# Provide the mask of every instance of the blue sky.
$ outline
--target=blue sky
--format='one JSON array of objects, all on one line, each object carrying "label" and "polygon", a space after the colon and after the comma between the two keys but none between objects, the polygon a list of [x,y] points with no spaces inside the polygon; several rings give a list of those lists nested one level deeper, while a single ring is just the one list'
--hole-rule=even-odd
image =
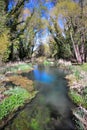
[{"label": "blue sky", "polygon": [[[24,7],[25,8],[29,8],[29,9],[32,13],[33,8],[38,8],[39,7],[38,0],[29,0],[29,2],[25,2]],[[55,6],[56,0],[51,0],[45,1],[47,0],[42,0],[43,5],[48,9],[48,11],[51,9]],[[9,0],[8,11],[10,11],[13,7],[13,6],[17,5],[16,4],[14,0]],[[44,41],[45,42],[48,35],[48,31],[45,30],[45,34],[40,33],[41,36],[42,34],[42,39],[41,37],[42,41]],[[41,13],[43,14],[41,16],[44,18],[49,19],[49,16],[47,12],[43,9]],[[64,27],[63,23],[61,19],[59,19],[58,22],[61,28],[63,29]],[[38,41],[39,36],[37,39],[37,43]]]},{"label": "blue sky", "polygon": [[[30,9],[31,9],[35,7],[38,7],[38,0],[29,0],[29,2],[25,2],[25,9],[26,7]],[[55,0],[51,1],[44,2],[46,1],[44,0],[42,0],[43,5],[49,9],[52,9],[50,8],[54,7],[55,3]],[[12,7],[16,5],[16,2],[13,0],[9,0],[8,10],[10,11],[12,8]]]}]

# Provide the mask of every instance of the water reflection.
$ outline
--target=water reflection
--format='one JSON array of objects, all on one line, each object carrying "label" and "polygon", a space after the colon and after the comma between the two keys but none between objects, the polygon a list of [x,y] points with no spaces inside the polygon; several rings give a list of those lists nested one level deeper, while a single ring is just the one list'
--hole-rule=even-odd
[{"label": "water reflection", "polygon": [[65,79],[64,80],[65,73],[57,68],[53,67],[35,66],[34,72],[33,70],[30,76],[30,74],[30,73],[27,74],[27,78],[29,75],[30,77],[29,78],[32,76],[34,80],[35,89],[38,89],[39,91],[39,92],[35,99],[22,110],[8,125],[4,130],[75,130],[74,127],[72,120],[72,118],[71,109],[73,108],[73,104],[70,101],[67,96],[67,88],[66,90],[67,83]]},{"label": "water reflection", "polygon": [[36,80],[43,83],[47,83],[48,84],[53,82],[54,81],[54,77],[51,75],[50,75],[43,71],[41,71],[37,69],[36,69],[32,72],[34,72],[34,76],[35,80]]}]

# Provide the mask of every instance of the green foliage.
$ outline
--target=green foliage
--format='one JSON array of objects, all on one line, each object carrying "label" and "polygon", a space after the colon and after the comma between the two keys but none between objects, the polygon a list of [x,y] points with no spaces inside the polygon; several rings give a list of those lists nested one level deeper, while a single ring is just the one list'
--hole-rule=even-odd
[{"label": "green foliage", "polygon": [[6,15],[5,8],[6,4],[5,6],[5,0],[0,0],[0,34],[4,32],[6,29]]},{"label": "green foliage", "polygon": [[74,72],[74,74],[77,80],[80,79],[80,74],[79,70],[76,69]]},{"label": "green foliage", "polygon": [[83,89],[83,92],[82,90],[83,95],[87,95],[87,86]]},{"label": "green foliage", "polygon": [[83,100],[82,96],[73,90],[70,90],[69,93],[70,98],[71,96],[72,101],[78,105],[83,104]]},{"label": "green foliage", "polygon": [[[31,118],[30,126],[32,130],[44,130],[44,128],[46,128],[47,127],[47,125],[50,122],[50,112],[49,109],[44,107],[44,104],[43,107],[40,107],[40,106],[36,106],[36,108],[33,115],[33,117]],[[40,98],[40,102],[42,102],[43,99],[42,97],[39,97]],[[43,117],[42,117],[43,114]],[[37,105],[39,105],[37,104]],[[41,98],[42,98],[42,99]]]},{"label": "green foliage", "polygon": [[82,95],[84,100],[83,104],[86,109],[87,107],[87,87],[85,87],[82,91]]},{"label": "green foliage", "polygon": [[87,89],[85,89],[81,92],[84,94],[81,95],[76,92],[77,91],[71,90],[69,91],[69,95],[73,102],[77,104],[77,105],[81,105],[85,107],[86,109],[87,107]]},{"label": "green foliage", "polygon": [[63,44],[61,48],[61,57],[65,59],[69,59],[72,55],[71,49],[69,44]]},{"label": "green foliage", "polygon": [[0,60],[3,61],[1,60],[6,61],[7,59],[9,54],[8,51],[8,47],[10,43],[9,30],[6,25],[7,19],[7,15],[5,11],[5,9],[6,5],[5,0],[0,0]]},{"label": "green foliage", "polygon": [[0,37],[0,56],[1,60],[4,59],[2,60],[7,60],[9,53],[8,47],[10,43],[9,38],[8,32],[5,32],[1,34]]},{"label": "green foliage", "polygon": [[24,63],[25,64],[21,64],[10,67],[7,68],[7,71],[16,72],[19,70],[20,71],[30,70],[32,68],[32,64],[28,64]]},{"label": "green foliage", "polygon": [[2,58],[2,61],[5,62],[9,61],[8,58],[9,58],[10,50],[8,49],[8,45],[7,47]]},{"label": "green foliage", "polygon": [[14,89],[11,89],[5,92],[4,94],[8,95],[8,97],[3,100],[0,104],[0,120],[7,116],[8,114],[18,108],[18,107],[23,105],[26,99],[32,99],[33,96],[35,96],[29,93],[24,89],[19,87],[15,87]]},{"label": "green foliage", "polygon": [[41,130],[40,126],[37,120],[38,119],[32,119],[31,121],[31,125],[30,125],[33,130]]},{"label": "green foliage", "polygon": [[84,65],[80,65],[80,67],[83,71],[87,71],[87,63],[82,64]]},{"label": "green foliage", "polygon": [[49,61],[45,60],[44,61],[44,65],[50,65],[51,63]]}]

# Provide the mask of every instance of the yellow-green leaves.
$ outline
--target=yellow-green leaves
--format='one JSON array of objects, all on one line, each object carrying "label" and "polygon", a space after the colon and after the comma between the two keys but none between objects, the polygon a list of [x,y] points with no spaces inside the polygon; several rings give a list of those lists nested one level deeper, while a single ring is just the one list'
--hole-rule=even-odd
[{"label": "yellow-green leaves", "polygon": [[76,3],[70,0],[60,0],[62,1],[58,2],[56,6],[53,10],[53,11],[57,17],[58,14],[58,16],[62,15],[63,16],[69,16],[76,15],[80,9],[79,5]]},{"label": "yellow-green leaves", "polygon": [[10,42],[9,41],[9,37],[7,33],[8,32],[4,32],[4,33],[0,35],[0,57],[1,59],[4,55],[4,53],[5,53]]}]

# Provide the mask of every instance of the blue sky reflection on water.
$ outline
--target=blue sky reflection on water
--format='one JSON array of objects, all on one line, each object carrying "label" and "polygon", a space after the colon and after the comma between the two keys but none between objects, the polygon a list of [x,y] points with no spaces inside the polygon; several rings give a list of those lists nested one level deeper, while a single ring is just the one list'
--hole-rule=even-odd
[{"label": "blue sky reflection on water", "polygon": [[34,70],[34,74],[35,80],[36,80],[40,82],[49,84],[53,82],[54,81],[54,77],[51,75],[50,75],[43,71],[40,71],[37,69]]}]

